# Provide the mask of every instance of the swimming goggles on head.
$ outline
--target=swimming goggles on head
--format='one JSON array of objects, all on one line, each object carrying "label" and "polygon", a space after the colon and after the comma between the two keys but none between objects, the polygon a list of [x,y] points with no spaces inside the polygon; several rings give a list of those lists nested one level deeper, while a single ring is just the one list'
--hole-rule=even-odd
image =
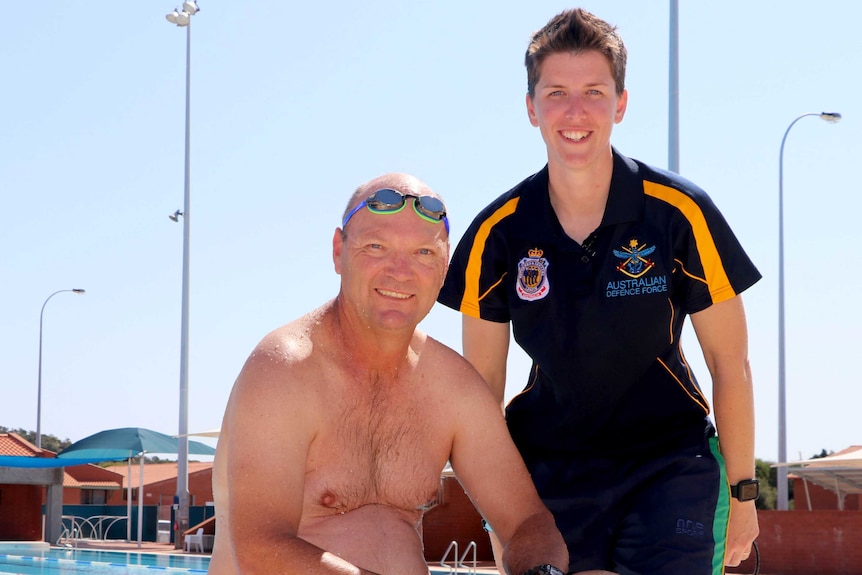
[{"label": "swimming goggles on head", "polygon": [[351,210],[344,218],[342,224],[342,230],[354,215],[363,207],[367,207],[370,212],[377,214],[390,214],[399,212],[406,206],[408,198],[413,198],[413,208],[417,215],[427,221],[434,223],[444,223],[448,235],[449,231],[449,224],[444,203],[440,199],[429,195],[420,196],[409,194],[405,194],[390,188],[384,188],[376,191]]}]

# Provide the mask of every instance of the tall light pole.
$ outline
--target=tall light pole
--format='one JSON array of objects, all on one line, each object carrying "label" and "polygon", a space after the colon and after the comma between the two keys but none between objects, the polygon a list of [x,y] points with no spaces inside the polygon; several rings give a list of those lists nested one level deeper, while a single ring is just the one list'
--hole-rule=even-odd
[{"label": "tall light pole", "polygon": [[[779,303],[778,318],[778,411],[778,432],[779,438],[778,453],[779,463],[787,463],[786,434],[786,383],[785,360],[785,322],[784,257],[783,162],[784,147],[788,135],[792,127],[803,117],[816,116],[830,123],[838,122],[841,118],[841,113],[821,113],[807,113],[799,116],[792,121],[786,130],[781,142],[779,164],[779,240],[778,299]],[[788,510],[788,483],[787,479],[788,471],[786,466],[782,465],[777,468],[777,510]]]},{"label": "tall light pole", "polygon": [[669,114],[668,137],[669,144],[668,153],[668,170],[679,174],[679,39],[679,17],[678,0],[670,0],[669,33]]},{"label": "tall light pole", "polygon": [[60,293],[69,292],[79,294],[85,294],[85,289],[76,288],[72,289],[59,290],[51,294],[44,302],[40,312],[39,335],[38,372],[37,397],[37,403],[36,442],[36,447],[41,449],[41,417],[42,361],[43,320],[45,307],[51,298]]},{"label": "tall light pole", "polygon": [[181,319],[180,369],[180,397],[179,402],[177,499],[175,547],[179,548],[182,544],[180,534],[189,528],[188,453],[188,350],[189,328],[189,274],[190,206],[190,77],[191,19],[199,10],[195,1],[185,1],[182,6],[182,11],[175,10],[166,15],[166,19],[177,26],[186,28],[186,79],[185,102],[185,150],[184,183],[183,234],[182,306]]}]

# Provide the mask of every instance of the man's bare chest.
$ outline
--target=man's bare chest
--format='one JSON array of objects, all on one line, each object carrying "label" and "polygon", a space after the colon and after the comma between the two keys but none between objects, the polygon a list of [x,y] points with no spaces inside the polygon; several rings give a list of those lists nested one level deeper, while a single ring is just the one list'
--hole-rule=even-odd
[{"label": "man's bare chest", "polygon": [[306,482],[306,499],[308,503],[337,512],[344,513],[368,504],[383,504],[408,511],[424,509],[436,496],[440,474],[450,451],[451,437],[446,436],[445,427],[419,405],[397,402],[386,405],[373,405],[344,401],[338,417],[332,418],[326,428],[320,430],[309,449]]}]

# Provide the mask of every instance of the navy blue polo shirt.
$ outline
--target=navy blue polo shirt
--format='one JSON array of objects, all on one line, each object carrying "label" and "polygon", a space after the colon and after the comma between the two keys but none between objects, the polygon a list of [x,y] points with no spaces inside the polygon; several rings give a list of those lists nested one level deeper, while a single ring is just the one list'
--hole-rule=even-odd
[{"label": "navy blue polo shirt", "polygon": [[614,150],[613,176],[605,212],[599,228],[580,245],[566,235],[550,204],[547,166],[493,201],[476,217],[455,250],[439,302],[465,314],[496,322],[511,322],[515,340],[534,361],[525,389],[507,405],[507,420],[512,436],[526,461],[613,449],[640,449],[675,441],[701,441],[710,407],[679,347],[685,316],[731,298],[754,284],[761,277],[706,192],[679,176],[625,157]]}]

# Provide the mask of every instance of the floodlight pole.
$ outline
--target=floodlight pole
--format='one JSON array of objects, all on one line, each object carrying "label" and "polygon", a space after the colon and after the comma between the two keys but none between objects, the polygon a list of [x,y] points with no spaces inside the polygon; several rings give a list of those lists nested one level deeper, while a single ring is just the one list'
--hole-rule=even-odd
[{"label": "floodlight pole", "polygon": [[668,170],[676,173],[680,171],[679,160],[679,36],[678,32],[679,24],[679,17],[678,0],[670,0],[669,35],[669,114],[668,137],[669,146],[668,153]]},{"label": "floodlight pole", "polygon": [[194,0],[188,0],[183,3],[182,12],[175,10],[166,16],[168,21],[186,29],[186,75],[185,98],[185,153],[184,176],[183,239],[182,299],[181,324],[179,421],[178,434],[178,447],[176,524],[175,549],[182,545],[181,534],[189,528],[188,454],[188,365],[189,313],[190,210],[190,82],[191,18],[200,10]]}]

